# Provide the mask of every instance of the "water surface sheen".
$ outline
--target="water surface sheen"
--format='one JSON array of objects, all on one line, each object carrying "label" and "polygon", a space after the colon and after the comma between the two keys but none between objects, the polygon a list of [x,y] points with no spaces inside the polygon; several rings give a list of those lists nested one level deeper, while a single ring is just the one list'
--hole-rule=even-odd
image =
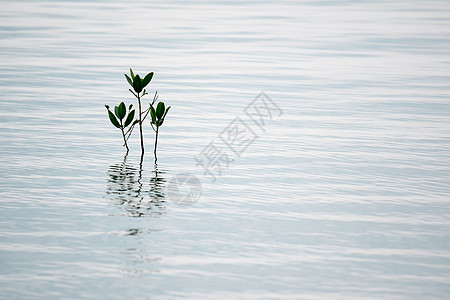
[{"label": "water surface sheen", "polygon": [[[132,1],[17,1],[0,1],[0,241],[0,298],[11,299],[374,299],[444,299],[450,296],[450,7],[449,1]],[[156,72],[148,92],[159,91],[160,99],[173,106],[160,133],[158,165],[152,164],[153,133],[147,123],[145,138],[147,153],[141,166],[137,131],[131,138],[131,152],[125,158],[119,131],[109,124],[103,104],[134,103],[123,74],[131,65],[137,73]],[[168,197],[166,185],[180,172],[192,173],[202,181],[202,197],[190,208],[175,206]],[[237,116],[255,131],[256,139],[238,157],[218,137]],[[252,123],[243,109],[263,90],[281,109],[261,128]],[[193,159],[213,145],[229,156],[229,166],[213,181]]]}]

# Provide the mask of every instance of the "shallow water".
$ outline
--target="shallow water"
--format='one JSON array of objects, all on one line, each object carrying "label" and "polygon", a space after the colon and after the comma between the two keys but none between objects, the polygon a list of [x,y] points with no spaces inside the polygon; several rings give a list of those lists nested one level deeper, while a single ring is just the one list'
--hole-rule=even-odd
[{"label": "shallow water", "polygon": [[[0,2],[0,174],[0,298],[13,299],[60,298],[146,299],[175,298],[259,299],[263,298],[348,299],[441,299],[449,297],[450,265],[450,4],[446,1],[421,2],[335,1],[154,2],[6,1]],[[160,99],[172,106],[160,135],[157,167],[152,163],[153,132],[146,127],[146,155],[141,166],[137,131],[131,138],[131,152],[126,158],[119,131],[109,124],[103,104],[135,103],[123,75],[131,65],[137,73],[156,72],[148,92],[158,90]],[[178,173],[193,174],[201,183],[201,196],[193,206],[178,206],[167,188]],[[245,113],[262,90],[276,107],[261,128]],[[225,144],[229,129],[241,119],[249,128],[248,145],[235,152]],[[220,150],[222,171],[212,167],[213,178],[195,161],[211,150]],[[180,193],[192,193],[185,185]]]}]

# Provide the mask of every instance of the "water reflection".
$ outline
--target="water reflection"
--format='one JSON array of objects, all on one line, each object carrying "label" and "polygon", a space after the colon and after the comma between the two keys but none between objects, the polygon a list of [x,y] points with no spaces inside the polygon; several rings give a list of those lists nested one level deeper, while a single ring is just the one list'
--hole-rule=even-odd
[{"label": "water reflection", "polygon": [[159,263],[162,258],[160,257],[155,257],[148,254],[145,248],[127,248],[120,251],[126,258],[125,265],[120,270],[128,277],[142,277],[142,275],[149,273],[159,273]]},{"label": "water reflection", "polygon": [[123,162],[111,165],[108,171],[107,194],[108,198],[112,200],[114,204],[124,210],[126,215],[133,217],[157,217],[165,213],[165,198],[164,189],[166,180],[164,177],[165,172],[157,168],[159,167],[155,164],[149,181],[143,178],[142,160],[137,168],[131,163],[127,162],[127,156],[125,156]]}]

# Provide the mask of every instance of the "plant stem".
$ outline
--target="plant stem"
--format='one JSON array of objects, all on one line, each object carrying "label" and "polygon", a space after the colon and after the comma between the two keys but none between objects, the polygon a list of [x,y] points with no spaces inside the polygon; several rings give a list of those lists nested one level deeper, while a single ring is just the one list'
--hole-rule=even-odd
[{"label": "plant stem", "polygon": [[157,126],[156,129],[155,147],[154,148],[155,164],[157,163],[157,144],[158,140],[159,126]]},{"label": "plant stem", "polygon": [[139,93],[137,95],[139,110],[139,118],[140,134],[141,146],[141,150],[142,156],[144,153],[144,146],[143,135],[142,114],[141,101]]},{"label": "plant stem", "polygon": [[124,131],[123,132],[123,127],[122,129],[122,133],[124,141],[124,144],[127,150],[126,154],[130,153],[129,152],[129,148],[127,144],[127,142]]},{"label": "plant stem", "polygon": [[122,127],[120,127],[124,141],[124,144],[127,150],[126,155],[128,155],[129,151],[129,146],[128,148],[126,136],[124,130],[123,123],[122,125],[122,120],[120,120],[120,126]]}]

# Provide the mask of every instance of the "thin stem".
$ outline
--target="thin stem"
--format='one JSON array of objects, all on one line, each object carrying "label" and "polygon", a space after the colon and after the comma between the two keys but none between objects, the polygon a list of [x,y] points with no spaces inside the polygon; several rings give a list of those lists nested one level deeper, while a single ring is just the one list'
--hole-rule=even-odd
[{"label": "thin stem", "polygon": [[121,130],[124,141],[124,146],[125,146],[127,150],[126,155],[128,155],[129,149],[128,145],[127,144],[127,139],[125,135],[124,128],[122,122],[122,120],[120,120]]},{"label": "thin stem", "polygon": [[127,150],[126,154],[130,153],[129,152],[129,148],[127,144],[127,140],[125,136],[125,134],[122,128],[122,133],[124,141],[124,144]]},{"label": "thin stem", "polygon": [[159,126],[157,126],[156,129],[156,135],[155,142],[154,151],[155,161],[155,165],[157,162],[157,146],[158,138],[159,130]]},{"label": "thin stem", "polygon": [[144,148],[143,133],[142,116],[142,110],[141,101],[139,93],[137,95],[139,110],[139,118],[140,134],[141,146],[141,150],[142,156],[144,153]]},{"label": "thin stem", "polygon": [[131,135],[132,132],[136,124],[137,123],[133,123],[129,129],[125,132],[125,135],[129,135],[127,137],[127,141]]},{"label": "thin stem", "polygon": [[130,92],[137,98],[139,97],[134,93],[132,89],[129,89]]},{"label": "thin stem", "polygon": [[[147,116],[148,115],[150,111],[150,107],[144,111],[143,110],[143,114],[145,114],[143,118],[142,119],[143,122]],[[151,105],[153,105],[158,98],[158,95],[157,91],[156,91],[153,98]]]},{"label": "thin stem", "polygon": [[144,118],[143,116],[142,121],[144,121],[147,116],[148,115],[150,111],[150,106],[149,108],[144,111],[143,110]]},{"label": "thin stem", "polygon": [[143,164],[144,154],[145,153],[141,153],[140,161],[139,166],[139,179],[138,181],[141,187],[142,187],[142,185],[140,181],[142,177]]},{"label": "thin stem", "polygon": [[158,98],[158,93],[156,90],[151,104],[152,106]]}]

